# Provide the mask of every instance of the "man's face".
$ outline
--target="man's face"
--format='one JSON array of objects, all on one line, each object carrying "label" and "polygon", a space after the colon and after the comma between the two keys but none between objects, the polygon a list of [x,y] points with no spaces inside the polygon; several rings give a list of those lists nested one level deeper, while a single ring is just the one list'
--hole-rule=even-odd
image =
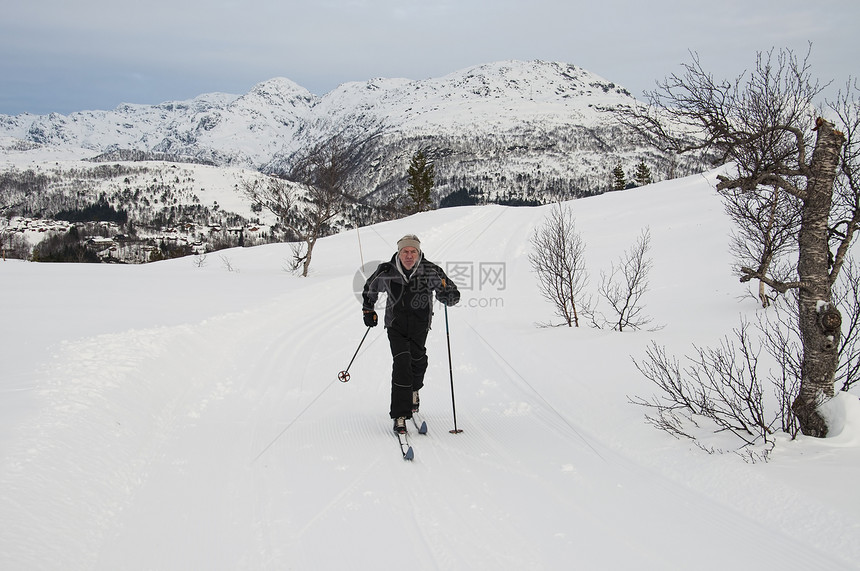
[{"label": "man's face", "polygon": [[401,262],[402,266],[408,270],[411,270],[417,261],[418,259],[419,253],[417,249],[412,247],[405,247],[400,250],[399,254],[399,258]]}]

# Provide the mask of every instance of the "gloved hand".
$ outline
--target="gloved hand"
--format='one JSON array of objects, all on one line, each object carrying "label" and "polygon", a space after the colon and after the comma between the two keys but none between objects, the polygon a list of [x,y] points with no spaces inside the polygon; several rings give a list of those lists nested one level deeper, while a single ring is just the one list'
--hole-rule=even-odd
[{"label": "gloved hand", "polygon": [[376,312],[372,310],[369,311],[365,310],[363,316],[364,324],[368,327],[375,327],[378,322],[378,317]]},{"label": "gloved hand", "polygon": [[451,306],[455,305],[459,302],[460,298],[460,292],[457,290],[453,290],[446,292],[441,292],[437,294],[437,298],[440,302],[447,306]]}]

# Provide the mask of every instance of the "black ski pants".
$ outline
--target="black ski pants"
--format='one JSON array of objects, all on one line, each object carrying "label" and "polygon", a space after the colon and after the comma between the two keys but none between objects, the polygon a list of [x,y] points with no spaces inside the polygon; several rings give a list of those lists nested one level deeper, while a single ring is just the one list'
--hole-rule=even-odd
[{"label": "black ski pants", "polygon": [[424,382],[424,376],[428,362],[425,345],[428,331],[424,326],[406,334],[394,328],[387,329],[393,359],[390,415],[392,419],[399,417],[412,418],[412,392],[422,389]]}]

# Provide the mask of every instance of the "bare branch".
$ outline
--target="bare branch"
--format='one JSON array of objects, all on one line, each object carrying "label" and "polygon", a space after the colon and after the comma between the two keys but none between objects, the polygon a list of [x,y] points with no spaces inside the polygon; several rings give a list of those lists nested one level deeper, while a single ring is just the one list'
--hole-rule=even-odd
[{"label": "bare branch", "polygon": [[648,274],[652,265],[651,261],[647,256],[650,246],[650,231],[646,228],[642,232],[636,244],[622,256],[617,265],[613,264],[609,274],[602,274],[601,284],[598,289],[600,295],[609,305],[616,316],[613,320],[613,328],[619,332],[627,328],[637,330],[651,322],[651,318],[644,315],[644,308],[641,304],[642,299],[648,288]]},{"label": "bare branch", "polygon": [[538,278],[542,295],[555,305],[557,315],[569,326],[579,326],[579,310],[581,293],[588,280],[584,262],[584,243],[575,228],[575,220],[570,207],[556,204],[542,226],[537,229],[531,239],[532,251],[529,255],[529,260]]},{"label": "bare branch", "polygon": [[741,267],[740,270],[742,274],[740,281],[744,283],[753,279],[757,279],[763,282],[775,290],[783,294],[792,289],[804,287],[803,282],[779,282],[758,271],[748,267]]}]

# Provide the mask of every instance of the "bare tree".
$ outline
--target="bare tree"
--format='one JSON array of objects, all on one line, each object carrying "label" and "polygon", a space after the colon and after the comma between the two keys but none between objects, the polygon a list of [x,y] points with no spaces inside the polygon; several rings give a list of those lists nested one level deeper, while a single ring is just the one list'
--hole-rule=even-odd
[{"label": "bare tree", "polygon": [[648,95],[648,107],[627,114],[627,122],[665,148],[680,152],[702,151],[712,154],[719,163],[732,163],[730,174],[719,177],[718,190],[751,193],[779,191],[797,199],[800,213],[797,273],[793,280],[780,279],[755,267],[740,267],[742,281],[758,279],[780,293],[798,289],[798,326],[803,347],[802,380],[792,408],[805,435],[826,437],[828,425],[819,411],[820,404],[833,396],[842,316],[832,301],[832,289],[860,221],[860,196],[858,150],[860,143],[860,114],[856,83],[829,108],[831,120],[814,116],[814,101],[823,88],[810,76],[809,55],[801,61],[789,50],[759,54],[754,71],[733,81],[716,81],[703,69],[696,55],[681,75],[672,75]]},{"label": "bare tree", "polygon": [[[277,177],[271,176],[264,179],[242,180],[242,189],[248,199],[268,210],[287,228],[292,232],[293,238],[301,241],[308,252],[312,255],[313,246],[319,236],[315,235],[315,231],[320,225],[305,217],[305,213],[301,210],[300,187]],[[294,261],[290,269],[295,270],[300,266],[304,266],[302,275],[306,277],[311,255],[305,255],[303,250],[293,247]]]},{"label": "bare tree", "polygon": [[555,306],[557,315],[570,327],[579,325],[579,318],[577,306],[582,290],[589,280],[584,263],[584,243],[575,228],[575,220],[570,207],[556,203],[540,228],[536,229],[531,239],[532,251],[529,258],[533,271],[537,274],[542,295]]},{"label": "bare tree", "polygon": [[308,147],[293,157],[292,167],[283,178],[271,177],[266,180],[244,181],[243,188],[245,195],[253,202],[261,205],[274,214],[294,235],[301,243],[293,248],[294,269],[302,268],[302,276],[307,277],[312,258],[314,247],[318,239],[332,233],[335,218],[343,213],[347,205],[357,200],[355,189],[351,188],[351,180],[358,169],[362,168],[365,158],[364,151],[370,141],[375,138],[375,134],[348,139],[340,133]]},{"label": "bare tree", "polygon": [[641,300],[648,288],[648,274],[653,263],[647,255],[650,247],[650,231],[645,228],[636,243],[622,255],[617,264],[613,263],[610,272],[601,274],[601,282],[598,288],[599,295],[608,303],[614,314],[612,319],[606,319],[606,324],[620,332],[626,329],[640,329],[651,322],[651,318],[645,315]]}]

